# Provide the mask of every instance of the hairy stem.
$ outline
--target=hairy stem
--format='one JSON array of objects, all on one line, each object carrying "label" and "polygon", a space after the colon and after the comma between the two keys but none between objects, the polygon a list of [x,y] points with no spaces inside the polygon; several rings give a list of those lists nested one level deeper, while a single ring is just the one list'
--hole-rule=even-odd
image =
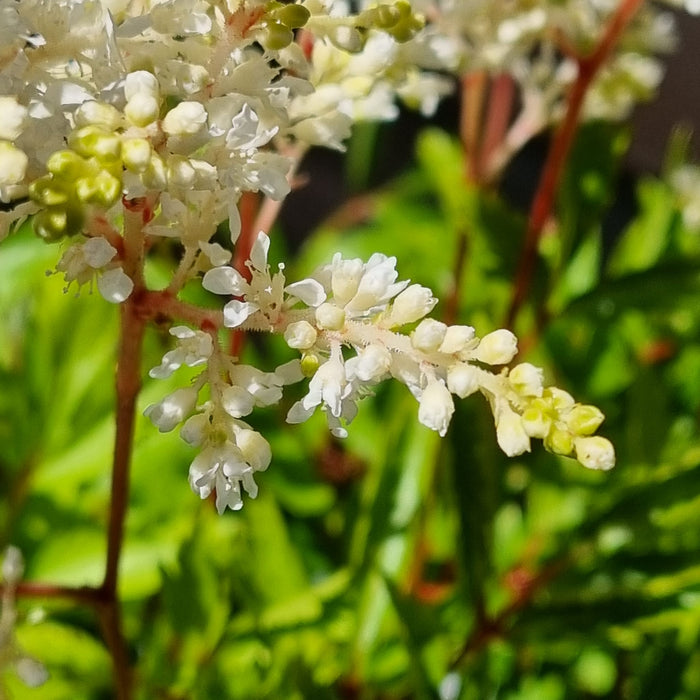
[{"label": "hairy stem", "polygon": [[537,261],[537,249],[544,227],[552,214],[556,195],[564,168],[573,144],[585,98],[594,79],[616,45],[622,33],[641,5],[644,0],[623,0],[609,21],[605,31],[593,52],[586,56],[577,58],[578,66],[578,75],[568,95],[564,118],[551,143],[537,190],[531,208],[523,246],[516,275],[513,294],[505,323],[506,327],[512,327],[520,309],[528,295]]}]

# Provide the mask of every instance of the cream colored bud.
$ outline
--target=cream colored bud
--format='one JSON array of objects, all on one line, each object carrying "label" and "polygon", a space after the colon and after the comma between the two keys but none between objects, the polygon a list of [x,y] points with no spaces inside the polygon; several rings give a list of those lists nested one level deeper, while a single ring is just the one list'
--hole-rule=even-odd
[{"label": "cream colored bud", "polygon": [[466,349],[469,344],[471,344],[475,337],[474,327],[462,325],[455,325],[448,327],[442,344],[439,349],[441,353],[454,354],[461,352]]},{"label": "cream colored bud", "polygon": [[524,428],[521,417],[509,408],[504,408],[499,411],[496,425],[497,439],[498,444],[505,454],[511,457],[530,451],[530,439]]},{"label": "cream colored bud", "polygon": [[423,319],[418,325],[411,335],[411,343],[415,348],[424,352],[431,352],[436,351],[443,341],[447,329],[447,325],[434,319]]},{"label": "cream colored bud", "polygon": [[131,100],[136,94],[142,94],[149,95],[155,98],[159,97],[159,86],[156,77],[151,73],[147,71],[135,71],[126,76],[125,81],[124,90],[127,101]]},{"label": "cream colored bud", "polygon": [[14,185],[20,183],[24,178],[28,164],[28,157],[23,151],[6,141],[0,141],[0,186]]},{"label": "cream colored bud", "polygon": [[608,440],[600,436],[594,436],[590,437],[582,437],[574,439],[574,444],[577,460],[584,466],[591,469],[602,470],[608,470],[615,466],[615,454],[613,444]]},{"label": "cream colored bud", "polygon": [[389,321],[392,326],[399,326],[414,322],[422,318],[433,309],[437,303],[437,299],[433,297],[431,289],[415,284],[408,287],[395,298],[389,313]]},{"label": "cream colored bud", "polygon": [[433,430],[438,432],[441,437],[445,435],[455,409],[453,400],[450,392],[442,381],[436,380],[431,380],[421,394],[420,403],[418,416],[419,422],[423,425]]},{"label": "cream colored bud", "polygon": [[270,465],[272,455],[270,446],[266,439],[257,431],[246,429],[236,430],[236,445],[240,450],[246,462],[256,471],[263,471]]},{"label": "cream colored bud", "polygon": [[450,366],[447,371],[447,386],[449,390],[460,398],[464,398],[476,392],[479,388],[479,369],[471,364],[459,362]]},{"label": "cream colored bud", "polygon": [[22,131],[28,111],[25,107],[19,104],[16,97],[12,96],[0,96],[0,139],[9,141],[13,141],[19,137]]},{"label": "cream colored bud", "polygon": [[327,330],[338,330],[342,329],[345,322],[345,313],[343,309],[331,303],[326,302],[320,305],[315,312],[317,322],[320,327]]},{"label": "cream colored bud", "polygon": [[289,324],[284,333],[284,338],[290,348],[299,349],[309,349],[314,345],[317,339],[317,331],[311,324],[304,320]]},{"label": "cream colored bud", "polygon": [[144,172],[151,165],[151,157],[152,151],[150,143],[147,139],[138,138],[123,140],[122,147],[122,160],[126,168],[137,173]]},{"label": "cream colored bud", "polygon": [[159,113],[159,102],[155,97],[146,93],[136,93],[127,103],[124,109],[124,114],[129,121],[136,126],[143,127],[157,120]]},{"label": "cream colored bud", "polygon": [[543,392],[543,370],[529,363],[521,363],[514,367],[510,372],[508,376],[509,382],[515,391],[523,396],[541,397]]},{"label": "cream colored bud", "polygon": [[191,135],[197,133],[207,121],[207,114],[202,103],[191,101],[183,101],[167,113],[162,122],[162,127],[165,132],[171,135]]},{"label": "cream colored bud", "polygon": [[493,365],[507,364],[511,361],[517,352],[517,339],[513,333],[505,329],[499,329],[483,337],[480,342],[474,353],[475,359],[488,364]]}]

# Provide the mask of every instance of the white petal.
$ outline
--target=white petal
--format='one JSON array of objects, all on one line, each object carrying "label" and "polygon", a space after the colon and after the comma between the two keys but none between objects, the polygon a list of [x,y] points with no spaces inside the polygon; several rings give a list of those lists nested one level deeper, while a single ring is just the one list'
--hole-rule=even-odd
[{"label": "white petal", "polygon": [[301,401],[297,401],[290,409],[286,417],[286,422],[291,424],[304,423],[314,413],[315,407],[305,408]]},{"label": "white petal", "polygon": [[112,303],[120,303],[127,299],[133,289],[133,282],[121,268],[117,267],[106,271],[98,278],[97,284],[100,294],[108,301]]},{"label": "white petal", "polygon": [[211,269],[205,273],[202,282],[202,286],[210,292],[217,294],[238,296],[244,294],[248,288],[248,284],[240,273],[232,267],[226,266]]},{"label": "white petal", "polygon": [[325,291],[320,283],[313,279],[305,279],[287,286],[285,290],[288,294],[299,299],[308,306],[317,307],[326,300],[326,295]]},{"label": "white petal", "polygon": [[265,271],[267,264],[267,260],[270,243],[270,239],[264,232],[260,231],[251,249],[250,256],[250,260],[254,268],[261,271]]},{"label": "white petal", "polygon": [[105,239],[101,237],[90,238],[83,246],[82,250],[85,260],[90,267],[97,269],[104,266],[117,254],[117,250]]},{"label": "white petal", "polygon": [[224,306],[224,326],[231,328],[236,328],[246,321],[245,320],[259,309],[258,305],[250,302],[242,302],[237,300],[233,300]]}]

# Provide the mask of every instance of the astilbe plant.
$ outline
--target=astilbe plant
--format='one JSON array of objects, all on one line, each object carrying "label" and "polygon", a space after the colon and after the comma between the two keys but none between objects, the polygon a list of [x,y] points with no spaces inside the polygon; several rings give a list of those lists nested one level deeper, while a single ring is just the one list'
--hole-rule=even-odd
[{"label": "astilbe plant", "polygon": [[[303,423],[318,409],[324,413],[333,436],[344,437],[362,399],[387,378],[405,384],[418,403],[418,422],[445,436],[458,399],[481,393],[493,412],[496,442],[509,457],[529,451],[533,437],[555,454],[572,456],[589,469],[610,469],[616,460],[611,442],[596,434],[604,414],[543,381],[543,371],[527,362],[514,365],[518,343],[512,331],[500,328],[478,338],[473,328],[428,317],[437,302],[430,289],[398,278],[396,259],[380,251],[365,260],[336,255],[304,280],[287,280],[284,264],[272,270],[268,262],[270,228],[293,182],[299,161],[311,145],[341,149],[355,121],[394,119],[397,98],[429,115],[457,76],[463,87],[462,137],[473,182],[490,184],[524,141],[553,122],[561,125],[531,221],[509,320],[513,321],[529,285],[533,257],[577,122],[586,115],[623,118],[635,98],[651,91],[659,75],[650,53],[668,48],[671,36],[656,11],[630,0],[619,3],[553,2],[393,2],[363,5],[352,15],[343,2],[308,0],[298,2],[173,0],[160,3],[1,0],[0,15],[0,239],[28,220],[38,236],[61,247],[54,273],[63,275],[67,291],[94,290],[121,309],[116,389],[116,429],[106,571],[102,586],[92,589],[13,585],[13,590],[67,596],[98,604],[117,672],[120,697],[129,697],[129,681],[116,595],[144,330],[148,324],[168,325],[173,344],[150,376],[166,379],[182,366],[199,368],[193,379],[145,410],[160,432],[179,428],[183,440],[199,450],[189,469],[189,485],[200,498],[215,497],[217,511],[237,510],[258,493],[254,475],[275,462],[268,440],[243,420],[257,408],[279,403],[286,385],[307,381],[307,392],[287,413],[287,423]],[[272,333],[284,337],[292,359],[276,368],[250,366],[239,362],[242,333]],[[179,258],[167,284],[154,290],[145,280],[146,263],[166,239]],[[200,307],[182,299],[181,291],[193,282],[222,299],[218,307]],[[254,222],[241,217],[241,203],[253,191],[265,197]],[[509,123],[503,120],[520,91],[521,115]],[[480,108],[489,89],[490,108]]]}]

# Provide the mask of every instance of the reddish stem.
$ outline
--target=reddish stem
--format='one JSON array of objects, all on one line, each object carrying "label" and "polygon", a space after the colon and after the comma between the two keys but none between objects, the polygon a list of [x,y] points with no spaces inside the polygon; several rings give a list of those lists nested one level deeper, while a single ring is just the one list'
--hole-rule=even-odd
[{"label": "reddish stem", "polygon": [[502,144],[510,122],[513,102],[515,95],[515,82],[509,74],[501,74],[492,79],[489,96],[484,131],[476,165],[476,178],[478,182],[487,182],[493,175],[491,165],[491,158],[498,147]]},{"label": "reddish stem", "polygon": [[578,58],[578,75],[568,95],[565,116],[551,143],[535,197],[532,204],[524,241],[514,285],[514,292],[506,319],[506,327],[512,327],[519,311],[527,297],[536,265],[538,244],[545,226],[552,213],[555,199],[563,171],[575,137],[584,101],[591,84],[600,69],[610,55],[625,28],[641,5],[644,0],[623,0],[609,21],[604,33],[593,52],[587,56]]}]

